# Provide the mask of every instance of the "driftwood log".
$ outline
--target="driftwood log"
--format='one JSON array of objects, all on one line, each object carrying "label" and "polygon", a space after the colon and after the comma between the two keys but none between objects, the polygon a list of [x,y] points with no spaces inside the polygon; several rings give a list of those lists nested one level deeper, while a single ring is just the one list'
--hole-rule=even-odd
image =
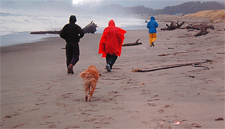
[{"label": "driftwood log", "polygon": [[190,66],[191,65],[195,67],[205,67],[207,69],[205,66],[201,66],[202,63],[205,63],[212,62],[212,60],[207,60],[203,62],[191,63],[181,64],[177,64],[164,67],[152,69],[147,70],[137,69],[136,69],[131,72],[150,72],[160,70],[174,68],[186,66]]},{"label": "driftwood log", "polygon": [[209,32],[205,30],[202,30],[195,35],[196,37],[199,36],[208,34]]},{"label": "driftwood log", "polygon": [[197,30],[201,30],[194,36],[199,36],[208,34],[209,32],[206,30],[209,28],[213,30],[214,30],[214,26],[212,25],[201,24],[199,25],[193,25],[191,24],[189,25],[185,28],[189,30],[187,31]]},{"label": "driftwood log", "polygon": [[205,28],[207,30],[209,28],[213,30],[214,30],[214,26],[212,25],[206,25],[202,24],[198,25],[193,25],[191,24],[187,26],[186,29],[192,29],[197,30],[201,30],[201,28]]},{"label": "driftwood log", "polygon": [[83,28],[84,34],[89,33],[94,34],[97,30],[96,31],[97,25],[98,24],[95,24],[92,20],[91,23],[90,23]]},{"label": "driftwood log", "polygon": [[143,44],[138,42],[140,39],[137,39],[135,43],[125,43],[121,45],[124,46],[133,46]]},{"label": "driftwood log", "polygon": [[[89,33],[87,34],[92,33],[93,34],[94,33],[98,30],[95,29],[97,28],[97,24],[95,24],[92,20],[91,23],[90,23],[83,28],[84,34]],[[30,32],[30,34],[60,34],[61,31],[55,31],[57,30],[53,31],[38,31]]]},{"label": "driftwood log", "polygon": [[172,21],[170,25],[166,24],[167,28],[161,28],[161,30],[174,30],[181,27],[185,22],[183,22],[179,24],[179,22],[178,20],[176,24],[173,22]]},{"label": "driftwood log", "polygon": [[60,31],[55,31],[57,30],[53,31],[38,31],[30,32],[30,34],[60,34]]}]

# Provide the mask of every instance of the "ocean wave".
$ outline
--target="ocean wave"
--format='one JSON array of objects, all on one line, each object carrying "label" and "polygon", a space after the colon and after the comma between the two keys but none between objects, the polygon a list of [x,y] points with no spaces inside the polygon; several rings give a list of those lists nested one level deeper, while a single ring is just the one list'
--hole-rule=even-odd
[{"label": "ocean wave", "polygon": [[[70,15],[66,15],[60,16],[54,15],[50,16],[42,15],[35,14],[33,15],[22,13],[15,13],[1,12],[0,15],[1,17],[0,22],[1,22],[0,26],[1,30],[1,35],[0,33],[1,38],[1,42],[10,42],[9,40],[7,41],[3,41],[4,38],[2,38],[3,37],[7,37],[8,35],[15,36],[18,34],[21,36],[25,35],[24,34],[23,32],[39,31],[52,31],[57,30],[57,31],[61,30],[63,26],[69,22],[69,19]],[[78,14],[80,15],[76,15],[77,19],[77,23],[82,28],[84,27],[92,21],[98,25],[96,34],[97,33],[102,33],[105,27],[109,26],[108,25],[109,20],[113,19],[115,22],[117,27],[120,27],[126,30],[137,29],[141,29],[145,28],[145,24],[143,19],[140,19],[132,17],[126,16],[122,17],[110,16],[88,15],[84,15]],[[21,42],[19,38],[17,43]]]}]

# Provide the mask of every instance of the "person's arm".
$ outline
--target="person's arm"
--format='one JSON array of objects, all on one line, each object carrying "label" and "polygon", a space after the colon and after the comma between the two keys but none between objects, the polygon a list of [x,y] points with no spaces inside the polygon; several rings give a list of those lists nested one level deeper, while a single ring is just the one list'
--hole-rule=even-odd
[{"label": "person's arm", "polygon": [[148,28],[150,28],[150,22],[148,22],[147,27]]},{"label": "person's arm", "polygon": [[62,30],[61,30],[59,35],[60,35],[61,38],[66,39],[66,25],[65,25]]},{"label": "person's arm", "polygon": [[156,28],[158,28],[158,23],[156,22],[155,26],[156,24]]},{"label": "person's arm", "polygon": [[80,36],[78,37],[82,38],[84,35],[84,33],[83,29],[80,28],[79,32]]}]

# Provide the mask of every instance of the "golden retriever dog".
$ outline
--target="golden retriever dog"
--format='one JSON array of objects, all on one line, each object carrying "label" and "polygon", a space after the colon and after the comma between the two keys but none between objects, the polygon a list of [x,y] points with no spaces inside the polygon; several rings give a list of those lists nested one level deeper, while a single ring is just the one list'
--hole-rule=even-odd
[{"label": "golden retriever dog", "polygon": [[[96,85],[99,78],[99,73],[96,67],[92,65],[88,67],[86,71],[83,71],[80,73],[80,77],[83,78],[85,91],[85,101],[89,101],[90,103],[94,90],[96,89]],[[88,92],[90,93],[89,98],[88,96]]]}]

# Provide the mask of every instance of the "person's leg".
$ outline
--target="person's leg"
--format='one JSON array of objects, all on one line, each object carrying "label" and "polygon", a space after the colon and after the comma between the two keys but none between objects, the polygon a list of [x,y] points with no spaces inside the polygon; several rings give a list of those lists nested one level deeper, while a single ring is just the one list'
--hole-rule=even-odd
[{"label": "person's leg", "polygon": [[72,58],[70,64],[72,64],[74,66],[79,60],[79,56],[80,54],[79,49],[79,45],[77,44],[73,44],[72,47]]},{"label": "person's leg", "polygon": [[68,75],[69,74],[73,74],[74,73],[72,69],[73,69],[73,65],[71,64],[72,56],[72,51],[71,46],[67,44],[66,47],[66,56],[67,70]]},{"label": "person's leg", "polygon": [[157,38],[156,33],[152,33],[152,42],[154,43]]},{"label": "person's leg", "polygon": [[109,55],[108,53],[106,56],[106,66],[105,66],[108,72],[111,72],[111,70],[110,66],[109,61],[111,57],[110,53]]},{"label": "person's leg", "polygon": [[66,63],[67,67],[68,67],[72,59],[72,54],[70,48],[68,44],[66,44]]},{"label": "person's leg", "polygon": [[111,56],[110,54],[106,54],[106,64],[108,64],[108,62]]},{"label": "person's leg", "polygon": [[113,55],[112,54],[108,62],[109,66],[110,64],[110,69],[112,69],[112,67],[116,61],[118,57],[119,56]]},{"label": "person's leg", "polygon": [[152,37],[153,37],[152,33],[149,33],[149,41],[151,47],[152,45]]},{"label": "person's leg", "polygon": [[74,66],[79,60],[79,55],[73,55],[72,59],[70,63],[71,64]]},{"label": "person's leg", "polygon": [[69,64],[68,69],[68,73],[72,73],[73,74],[74,73],[73,68],[73,67],[79,60],[79,53],[80,55],[79,50],[79,45],[77,44],[71,44],[70,46],[71,50],[70,50],[72,54],[71,53],[72,56],[70,57],[72,57]]}]

